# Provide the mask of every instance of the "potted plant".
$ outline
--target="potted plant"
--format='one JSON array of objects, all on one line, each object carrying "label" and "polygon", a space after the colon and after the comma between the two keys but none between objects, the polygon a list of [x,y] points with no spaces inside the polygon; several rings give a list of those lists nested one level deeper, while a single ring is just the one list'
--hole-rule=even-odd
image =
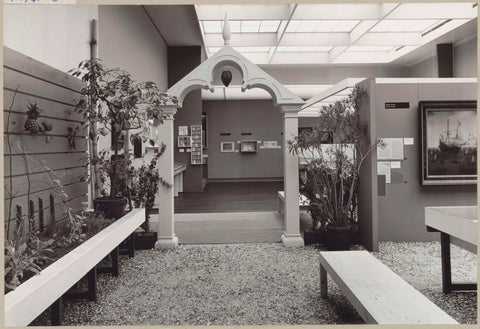
[{"label": "potted plant", "polygon": [[358,230],[356,225],[357,203],[357,195],[360,169],[365,159],[377,146],[379,142],[371,143],[367,124],[361,121],[359,114],[361,101],[366,96],[366,92],[357,86],[349,96],[328,106],[323,107],[320,112],[319,123],[310,131],[304,131],[288,143],[290,152],[297,154],[306,162],[300,171],[300,191],[309,201],[309,212],[312,218],[313,230],[324,237],[328,250],[349,250],[354,230]]},{"label": "potted plant", "polygon": [[[164,116],[159,106],[168,102],[177,103],[177,99],[159,90],[155,83],[149,81],[145,82],[138,82],[132,79],[131,75],[122,69],[106,69],[98,58],[81,62],[76,69],[69,71],[73,76],[81,78],[87,85],[80,91],[85,97],[77,101],[76,111],[82,112],[89,127],[91,176],[94,186],[94,209],[103,211],[106,217],[111,216],[117,218],[123,216],[128,192],[126,181],[128,174],[129,163],[128,154],[119,153],[122,143],[128,131],[136,130],[131,136],[146,139],[148,135],[148,123],[150,119],[157,119],[161,122]],[[100,155],[98,151],[98,142],[99,134],[105,136],[110,134],[112,142],[112,152],[105,151]],[[108,190],[103,188],[99,185],[108,186]]]},{"label": "potted plant", "polygon": [[165,150],[165,145],[162,145],[159,151],[150,162],[148,166],[144,164],[141,167],[133,169],[133,176],[130,193],[131,200],[136,208],[141,207],[145,207],[145,222],[140,226],[144,231],[135,232],[135,245],[136,249],[152,249],[157,239],[157,232],[150,231],[149,219],[155,202],[155,198],[158,192],[158,188],[160,184],[169,188],[172,186],[164,180],[159,174],[157,167],[156,167],[158,158],[162,155]]}]

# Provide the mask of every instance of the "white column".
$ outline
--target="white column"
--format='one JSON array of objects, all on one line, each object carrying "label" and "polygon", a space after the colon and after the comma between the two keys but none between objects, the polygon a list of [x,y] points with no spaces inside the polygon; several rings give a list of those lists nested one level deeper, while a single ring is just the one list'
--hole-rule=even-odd
[{"label": "white column", "polygon": [[170,189],[161,185],[159,186],[158,195],[159,204],[158,207],[159,211],[158,218],[158,239],[155,245],[155,249],[172,249],[178,246],[178,239],[175,235],[174,230],[174,150],[174,115],[177,109],[173,107],[171,108],[164,108],[163,112],[167,114],[167,118],[163,122],[157,129],[158,133],[157,137],[157,142],[160,147],[163,142],[166,146],[165,152],[158,158],[157,163],[159,174],[167,182],[172,185]]},{"label": "white column", "polygon": [[288,247],[295,247],[304,246],[304,242],[301,236],[300,231],[299,193],[299,169],[298,156],[289,152],[287,141],[298,135],[298,117],[299,105],[293,106],[280,106],[283,113],[284,124],[283,135],[283,148],[284,170],[284,189],[285,193],[284,212],[284,223],[285,229],[281,239],[284,245]]}]

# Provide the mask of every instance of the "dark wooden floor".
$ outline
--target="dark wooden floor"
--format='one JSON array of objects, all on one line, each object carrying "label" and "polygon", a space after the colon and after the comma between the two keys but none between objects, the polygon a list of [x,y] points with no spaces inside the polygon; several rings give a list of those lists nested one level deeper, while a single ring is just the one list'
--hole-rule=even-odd
[{"label": "dark wooden floor", "polygon": [[208,183],[204,192],[192,193],[183,192],[175,200],[175,213],[207,213],[230,212],[252,212],[257,211],[261,212],[278,210],[278,202],[277,191],[283,190],[283,182],[215,182],[213,183]]}]

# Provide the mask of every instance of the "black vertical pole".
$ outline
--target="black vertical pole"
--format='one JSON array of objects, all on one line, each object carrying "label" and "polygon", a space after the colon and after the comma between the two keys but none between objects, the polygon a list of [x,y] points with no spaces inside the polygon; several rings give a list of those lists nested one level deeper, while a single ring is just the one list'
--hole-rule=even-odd
[{"label": "black vertical pole", "polygon": [[452,291],[451,266],[450,243],[450,237],[447,233],[441,232],[441,248],[442,270],[442,281],[443,291],[446,295]]}]

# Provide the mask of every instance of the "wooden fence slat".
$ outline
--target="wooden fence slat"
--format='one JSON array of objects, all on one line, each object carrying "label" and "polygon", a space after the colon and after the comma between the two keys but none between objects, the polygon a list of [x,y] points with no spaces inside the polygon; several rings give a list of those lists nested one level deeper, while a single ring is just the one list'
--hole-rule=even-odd
[{"label": "wooden fence slat", "polygon": [[[13,146],[12,150],[12,154],[22,154],[19,149],[18,144],[18,138],[21,136],[24,144],[25,153],[42,153],[63,152],[82,151],[86,151],[88,142],[87,138],[81,137],[76,137],[76,150],[70,148],[67,137],[56,136],[43,136],[39,134],[34,135],[32,134],[24,135],[10,135],[11,142]],[[10,154],[10,150],[4,137],[4,154]],[[50,139],[47,141],[47,137]]]},{"label": "wooden fence slat", "polygon": [[19,87],[18,90],[21,92],[56,100],[69,104],[74,104],[75,100],[83,96],[82,94],[42,80],[12,70],[7,67],[4,67],[4,88],[15,90]]},{"label": "wooden fence slat", "polygon": [[4,46],[3,49],[4,61],[4,65],[11,67],[15,69],[40,78],[46,80],[51,81],[57,84],[79,91],[82,89],[83,83],[81,80],[65,73],[59,70],[41,62],[25,55],[10,48]]},{"label": "wooden fence slat", "polygon": [[[16,96],[14,91],[4,89],[4,112],[11,110],[18,112],[27,112],[27,106],[34,101],[36,102],[38,106],[42,111],[41,113],[43,116],[54,117],[58,119],[70,120],[82,122],[84,121],[83,115],[78,113],[74,112],[75,106],[61,103],[53,100],[49,100],[24,94],[17,92]],[[6,121],[7,114],[4,113],[4,120]],[[12,99],[15,94],[15,100]]]},{"label": "wooden fence slat", "polygon": [[[34,160],[28,162],[28,173],[36,173],[45,171],[47,166],[51,171],[87,165],[88,155],[85,151],[80,153],[62,154],[42,154],[32,155]],[[4,175],[5,179],[12,175],[20,175],[25,173],[26,165],[23,156],[19,155],[13,156],[4,156]],[[12,170],[10,173],[10,157],[12,161]]]},{"label": "wooden fence slat", "polygon": [[[69,200],[77,197],[85,195],[87,190],[88,184],[85,182],[64,186],[63,190],[67,195]],[[47,200],[50,194],[55,194],[52,189],[43,191],[30,194],[30,199],[34,200],[40,198]],[[12,199],[12,204],[27,204],[27,195],[16,197]],[[5,215],[4,218],[8,218],[7,213],[8,215],[8,208],[10,203],[10,199],[5,199],[4,202]],[[54,195],[59,201],[58,196]]]},{"label": "wooden fence slat", "polygon": [[[18,176],[12,178],[13,187],[12,189],[12,193],[10,193],[10,179],[4,181],[5,188],[4,193],[4,198],[9,198],[12,196],[20,196],[28,193],[28,181],[26,176]],[[64,186],[81,182],[81,176],[86,174],[86,171],[84,167],[74,168],[75,169],[62,170],[55,172],[56,176]],[[53,185],[53,183],[49,177],[44,173],[30,175],[30,193],[33,193],[50,189]]]}]

